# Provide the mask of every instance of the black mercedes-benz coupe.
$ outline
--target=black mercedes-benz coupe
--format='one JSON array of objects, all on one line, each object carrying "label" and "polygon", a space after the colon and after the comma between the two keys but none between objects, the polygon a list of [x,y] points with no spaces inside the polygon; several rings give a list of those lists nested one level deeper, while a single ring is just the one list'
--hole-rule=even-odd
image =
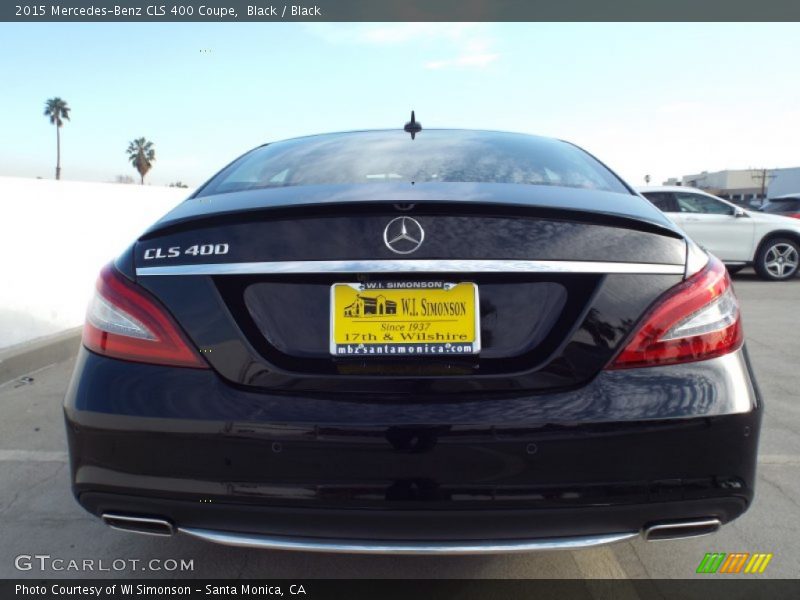
[{"label": "black mercedes-benz coupe", "polygon": [[403,129],[318,135],[263,145],[236,159],[150,228],[100,274],[65,406],[74,495],[82,506],[114,528],[155,535],[183,534],[237,546],[351,552],[420,553],[480,553],[591,546],[638,536],[656,540],[707,534],[742,514],[752,502],[762,404],[745,348],[738,305],[724,265],[698,248],[657,209],[590,154],[566,142],[520,134],[463,130],[422,130],[414,120]]}]

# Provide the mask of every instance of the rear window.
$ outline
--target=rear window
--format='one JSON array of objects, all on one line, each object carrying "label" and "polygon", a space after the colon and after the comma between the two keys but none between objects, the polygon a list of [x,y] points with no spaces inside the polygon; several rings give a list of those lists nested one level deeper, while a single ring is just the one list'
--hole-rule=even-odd
[{"label": "rear window", "polygon": [[800,212],[800,199],[792,198],[790,199],[776,199],[770,200],[760,209],[764,212],[772,213],[793,212]]},{"label": "rear window", "polygon": [[560,186],[629,193],[620,180],[587,153],[565,142],[521,134],[467,131],[424,130],[412,141],[409,134],[402,131],[384,131],[321,135],[278,142],[255,149],[221,171],[197,195],[202,196],[245,190],[289,186],[399,182],[470,182]]}]

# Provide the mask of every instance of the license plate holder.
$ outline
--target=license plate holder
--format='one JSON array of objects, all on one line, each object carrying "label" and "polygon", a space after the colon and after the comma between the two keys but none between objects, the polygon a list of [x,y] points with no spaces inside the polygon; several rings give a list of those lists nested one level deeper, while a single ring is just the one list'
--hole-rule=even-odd
[{"label": "license plate holder", "polygon": [[404,358],[408,357],[473,355],[480,352],[480,318],[478,285],[472,282],[416,281],[389,281],[358,283],[334,283],[330,289],[330,354],[340,357]]}]

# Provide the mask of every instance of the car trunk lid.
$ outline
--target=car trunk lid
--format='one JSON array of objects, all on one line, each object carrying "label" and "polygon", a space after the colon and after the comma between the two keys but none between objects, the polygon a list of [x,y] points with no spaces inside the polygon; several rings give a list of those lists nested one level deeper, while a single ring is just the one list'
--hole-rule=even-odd
[{"label": "car trunk lid", "polygon": [[[324,393],[432,395],[443,393],[503,393],[518,390],[548,390],[584,384],[608,362],[650,303],[683,278],[686,245],[676,231],[632,214],[595,213],[574,208],[470,201],[422,201],[402,203],[372,200],[332,204],[274,206],[197,214],[163,220],[138,241],[134,253],[137,280],[163,301],[214,369],[233,383],[264,389]],[[477,286],[480,346],[478,354],[407,356],[339,356],[331,354],[331,285],[367,286],[408,283],[468,283]],[[424,231],[424,240],[414,252],[403,256],[390,249],[384,234],[388,224],[399,217],[412,218]]]}]

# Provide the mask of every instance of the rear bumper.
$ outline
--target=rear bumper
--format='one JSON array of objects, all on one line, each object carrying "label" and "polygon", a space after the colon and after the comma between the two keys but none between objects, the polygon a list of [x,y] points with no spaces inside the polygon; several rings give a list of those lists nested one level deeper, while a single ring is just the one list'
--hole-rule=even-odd
[{"label": "rear bumper", "polygon": [[726,524],[747,510],[745,498],[730,497],[640,504],[538,509],[406,510],[375,510],[271,507],[225,503],[209,503],[87,492],[78,498],[85,509],[99,517],[106,515],[134,515],[162,519],[171,525],[174,531],[207,540],[237,546],[347,552],[374,552],[412,554],[464,554],[589,547],[636,537],[650,526],[663,523],[695,523],[711,519]]},{"label": "rear bumper", "polygon": [[505,547],[547,547],[547,540],[623,539],[655,523],[713,518],[725,523],[741,515],[752,502],[761,407],[744,352],[694,365],[602,373],[591,385],[576,392],[536,396],[413,402],[269,395],[238,390],[221,382],[214,373],[124,363],[82,351],[65,404],[74,493],[81,505],[96,516],[112,513],[163,518],[176,528],[209,539],[227,536],[243,545],[290,548],[298,540],[315,540],[320,549],[336,549],[335,539],[377,550],[388,542],[444,549],[496,542]]}]

